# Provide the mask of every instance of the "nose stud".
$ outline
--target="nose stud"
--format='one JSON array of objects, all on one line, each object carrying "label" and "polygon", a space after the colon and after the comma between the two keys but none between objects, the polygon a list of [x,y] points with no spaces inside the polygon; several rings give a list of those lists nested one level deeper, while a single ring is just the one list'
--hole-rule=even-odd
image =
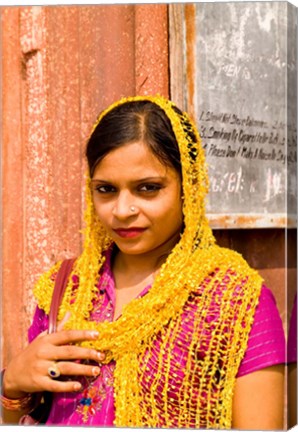
[{"label": "nose stud", "polygon": [[[134,214],[139,211],[138,207],[132,205],[132,206],[127,207],[122,209],[124,213],[123,214],[127,215],[127,212]],[[121,213],[121,209],[117,208],[119,207],[114,207],[112,211],[112,214],[116,216],[120,215]]]}]

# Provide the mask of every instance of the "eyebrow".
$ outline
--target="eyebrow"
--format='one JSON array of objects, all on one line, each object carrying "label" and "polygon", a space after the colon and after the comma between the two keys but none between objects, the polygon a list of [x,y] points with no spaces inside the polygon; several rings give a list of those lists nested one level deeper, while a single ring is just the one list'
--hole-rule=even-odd
[{"label": "eyebrow", "polygon": [[[130,183],[140,183],[154,181],[162,181],[166,180],[166,177],[164,176],[154,176],[150,177],[147,177],[135,180]],[[95,179],[91,179],[92,184],[93,183],[97,183],[108,184],[113,183],[113,181],[111,181],[100,179]]]}]

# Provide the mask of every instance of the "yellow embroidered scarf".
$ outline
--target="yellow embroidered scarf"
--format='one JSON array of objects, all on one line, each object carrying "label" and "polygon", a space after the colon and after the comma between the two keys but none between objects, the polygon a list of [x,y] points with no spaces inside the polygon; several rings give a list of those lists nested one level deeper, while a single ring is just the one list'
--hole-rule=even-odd
[{"label": "yellow embroidered scarf", "polygon": [[[205,214],[205,198],[208,188],[208,180],[205,159],[198,131],[186,113],[181,114],[177,112],[173,103],[159,96],[138,96],[130,98],[125,98],[112,105],[100,115],[94,128],[109,111],[121,104],[128,102],[148,100],[162,108],[170,121],[179,146],[182,166],[183,210],[185,228],[180,239],[161,268],[151,288],[146,296],[134,300],[125,307],[120,318],[114,322],[95,323],[88,319],[92,308],[92,302],[97,295],[98,273],[104,261],[103,253],[111,243],[96,216],[93,205],[89,177],[87,181],[87,205],[85,215],[84,247],[74,266],[73,273],[78,276],[80,282],[73,302],[73,283],[70,279],[59,313],[60,320],[68,310],[72,314],[66,328],[98,329],[100,336],[96,342],[83,342],[83,346],[91,346],[107,353],[107,361],[116,360],[114,383],[116,411],[115,426],[188,427],[202,427],[231,428],[233,388],[238,368],[243,357],[260,292],[262,279],[238,253],[217,246]],[[196,324],[191,331],[192,342],[186,353],[186,363],[183,367],[183,376],[179,386],[178,404],[173,412],[170,393],[171,369],[170,365],[171,351],[177,340],[190,298],[201,290],[201,298],[192,311],[192,319]],[[155,384],[144,391],[142,378],[146,372],[146,359],[157,337],[162,337],[164,349],[160,351]],[[52,274],[60,267],[58,263],[39,279],[34,291],[39,304],[48,314],[53,286]],[[206,317],[211,314],[215,304],[217,313],[216,327],[212,330]],[[164,381],[158,409],[155,401],[156,391],[161,376]],[[218,380],[217,363],[221,357],[222,378]],[[201,345],[206,345],[205,355],[199,355]],[[196,404],[189,402],[192,394],[196,394]],[[196,383],[196,376],[200,376],[200,384]],[[195,140],[189,135],[189,130],[194,134]],[[227,335],[227,328],[233,329]],[[202,423],[203,409],[205,419]]]}]

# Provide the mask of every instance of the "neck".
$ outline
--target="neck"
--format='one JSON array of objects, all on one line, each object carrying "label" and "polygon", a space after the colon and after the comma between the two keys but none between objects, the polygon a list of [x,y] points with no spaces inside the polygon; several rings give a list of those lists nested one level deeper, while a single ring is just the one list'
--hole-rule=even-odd
[{"label": "neck", "polygon": [[119,250],[118,250],[113,263],[114,270],[125,272],[127,275],[131,273],[136,273],[136,271],[145,275],[153,274],[157,272],[161,266],[166,260],[168,256],[171,252],[176,243],[179,241],[180,233],[178,237],[177,235],[171,239],[164,244],[155,249],[145,253],[139,254],[126,254]]},{"label": "neck", "polygon": [[114,270],[124,272],[128,275],[138,272],[140,274],[144,274],[144,275],[153,273],[157,271],[165,260],[167,258],[162,256],[158,257],[153,257],[136,255],[132,255],[122,254],[120,250],[116,256],[113,264]]}]

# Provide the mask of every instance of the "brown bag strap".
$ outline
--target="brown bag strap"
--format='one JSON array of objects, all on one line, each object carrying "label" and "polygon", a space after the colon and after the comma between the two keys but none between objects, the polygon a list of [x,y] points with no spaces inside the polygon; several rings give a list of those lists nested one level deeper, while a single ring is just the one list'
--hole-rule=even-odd
[{"label": "brown bag strap", "polygon": [[49,315],[49,321],[48,334],[56,332],[57,322],[58,310],[62,300],[67,284],[69,276],[72,270],[75,259],[68,259],[63,261],[59,270],[56,277],[52,298]]}]

